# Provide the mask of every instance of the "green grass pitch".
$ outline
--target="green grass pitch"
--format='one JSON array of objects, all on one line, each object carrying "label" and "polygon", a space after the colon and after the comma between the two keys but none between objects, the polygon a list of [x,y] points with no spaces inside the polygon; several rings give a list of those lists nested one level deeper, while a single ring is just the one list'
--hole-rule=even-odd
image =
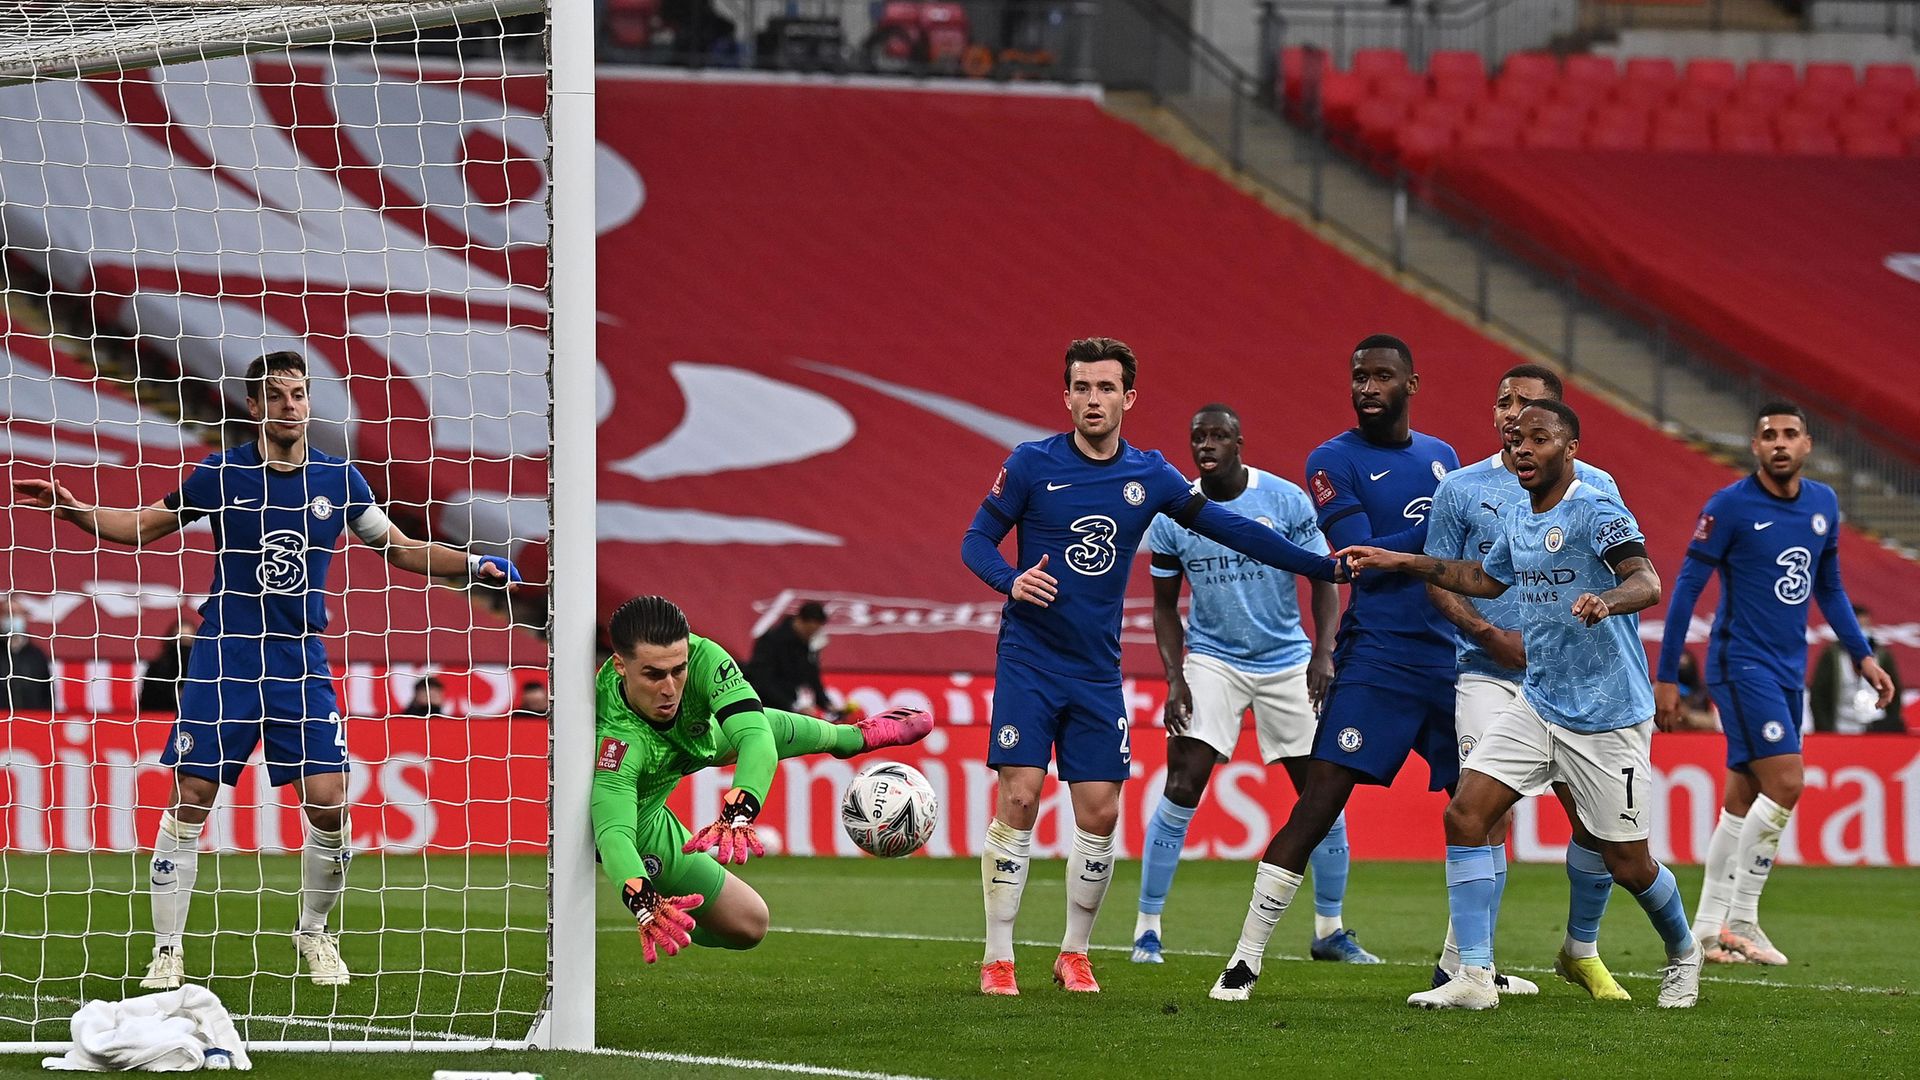
[{"label": "green grass pitch", "polygon": [[[1652,1008],[1661,949],[1641,910],[1618,889],[1602,932],[1602,953],[1637,1000],[1601,1006],[1546,973],[1564,920],[1566,882],[1558,866],[1514,866],[1497,943],[1503,966],[1535,976],[1544,992],[1485,1014],[1428,1014],[1407,1008],[1405,994],[1423,988],[1446,921],[1439,864],[1355,864],[1346,919],[1388,964],[1369,968],[1302,962],[1312,922],[1306,903],[1285,918],[1253,1001],[1230,1005],[1205,998],[1243,918],[1252,873],[1245,863],[1184,864],[1166,914],[1168,963],[1137,967],[1126,960],[1139,865],[1123,862],[1094,940],[1101,996],[1067,996],[1048,977],[1065,905],[1061,864],[1035,864],[1019,929],[1023,997],[991,1000],[977,994],[981,905],[976,861],[766,859],[743,874],[770,902],[776,933],[750,953],[693,950],[649,968],[639,962],[630,923],[608,894],[599,924],[599,1042],[612,1050],[718,1057],[911,1077],[1223,1077],[1297,1072],[1315,1076],[1913,1076],[1920,1066],[1914,995],[1920,990],[1920,870],[1782,868],[1763,903],[1766,926],[1795,962],[1788,969],[1709,968],[1699,1008],[1672,1013]],[[342,950],[361,977],[339,994],[291,979],[294,858],[204,858],[201,889],[220,883],[218,922],[235,933],[192,939],[188,963],[261,1038],[321,1038],[331,1016],[348,1038],[367,1028],[519,1034],[540,995],[545,868],[539,859],[363,857],[354,864]],[[114,976],[143,969],[148,947],[141,863],[131,856],[7,857],[0,913],[0,1039],[62,1039],[76,1000],[134,992]],[[256,1076],[429,1077],[434,1068],[522,1069],[554,1078],[739,1076],[740,1069],[629,1055],[426,1053],[259,1055]],[[39,1075],[37,1059],[0,1056],[0,1075]],[[189,931],[211,932],[215,913],[202,895]],[[1698,869],[1680,869],[1686,896],[1697,895]]]}]

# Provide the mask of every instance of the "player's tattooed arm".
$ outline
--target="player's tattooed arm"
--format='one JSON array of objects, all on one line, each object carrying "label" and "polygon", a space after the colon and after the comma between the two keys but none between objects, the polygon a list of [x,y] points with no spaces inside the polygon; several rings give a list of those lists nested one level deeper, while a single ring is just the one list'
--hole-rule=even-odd
[{"label": "player's tattooed arm", "polygon": [[1645,555],[1633,555],[1611,563],[1620,582],[1616,587],[1596,596],[1590,593],[1582,593],[1572,606],[1572,613],[1591,627],[1608,617],[1635,613],[1656,604],[1661,596],[1661,582],[1651,561]]},{"label": "player's tattooed arm", "polygon": [[1440,559],[1429,556],[1409,554],[1365,546],[1343,548],[1335,557],[1344,560],[1356,575],[1368,570],[1399,572],[1422,578],[1433,585],[1450,592],[1489,599],[1500,597],[1510,586],[1487,574],[1479,562]]},{"label": "player's tattooed arm", "polygon": [[1518,670],[1525,669],[1526,657],[1522,636],[1518,631],[1501,628],[1486,620],[1472,604],[1455,593],[1429,582],[1426,593],[1434,607],[1466,636],[1486,651],[1493,662],[1503,667]]}]

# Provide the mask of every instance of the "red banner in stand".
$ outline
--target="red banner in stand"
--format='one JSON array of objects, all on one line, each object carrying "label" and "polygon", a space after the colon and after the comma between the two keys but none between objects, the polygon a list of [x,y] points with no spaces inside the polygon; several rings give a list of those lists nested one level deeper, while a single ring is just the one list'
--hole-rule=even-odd
[{"label": "red banner in stand", "polygon": [[[456,853],[537,852],[547,842],[547,725],[538,719],[399,717],[349,720],[353,842],[359,851]],[[131,851],[149,845],[169,792],[169,776],[156,762],[171,729],[165,718],[17,715],[8,720],[0,748],[0,851]],[[1920,739],[1897,736],[1815,736],[1806,741],[1809,783],[1779,851],[1783,863],[1920,866]],[[990,725],[979,721],[944,725],[915,747],[852,762],[816,756],[783,761],[758,824],[771,854],[856,855],[837,821],[838,798],[857,769],[882,757],[909,763],[928,775],[943,811],[926,855],[977,856],[993,804],[995,774],[985,765]],[[1652,849],[1663,861],[1700,861],[1718,813],[1725,743],[1713,734],[1656,736]],[[1249,736],[1221,768],[1189,834],[1190,857],[1252,860],[1283,821],[1295,798],[1283,771],[1262,766]],[[1441,856],[1443,795],[1426,791],[1426,769],[1417,761],[1406,766],[1394,787],[1359,789],[1348,811],[1353,852],[1362,859],[1431,860]],[[303,829],[289,789],[272,790],[257,758],[237,787],[226,792],[203,841],[210,851],[297,851]],[[1138,858],[1142,833],[1164,783],[1165,730],[1143,722],[1133,732],[1134,781],[1125,787],[1119,837],[1124,857]],[[1558,860],[1569,833],[1563,814],[1551,800],[1527,800],[1520,809],[1510,851],[1519,861]],[[674,793],[669,806],[692,826],[713,820],[732,773],[722,768],[695,774]],[[1069,803],[1061,786],[1049,779],[1036,836],[1037,854],[1062,855],[1071,839]],[[991,679],[929,679],[927,686],[893,687],[904,700],[917,693],[952,706],[946,695],[988,695]],[[1137,691],[1158,711],[1155,688]]]}]

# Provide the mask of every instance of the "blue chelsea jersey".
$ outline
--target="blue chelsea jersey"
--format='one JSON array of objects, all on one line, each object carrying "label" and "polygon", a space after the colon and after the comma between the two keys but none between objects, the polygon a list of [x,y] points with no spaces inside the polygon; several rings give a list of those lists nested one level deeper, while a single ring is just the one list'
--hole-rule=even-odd
[{"label": "blue chelsea jersey", "polygon": [[[1443,479],[1435,493],[1425,554],[1438,558],[1479,562],[1487,556],[1503,529],[1500,516],[1508,506],[1529,506],[1530,496],[1497,453],[1486,459],[1460,468]],[[1521,672],[1495,664],[1482,647],[1462,634],[1456,660],[1459,672],[1517,681]],[[1511,593],[1496,599],[1469,598],[1481,616],[1496,627],[1508,630],[1520,629],[1520,603]],[[1606,471],[1575,459],[1575,477],[1579,481],[1618,500],[1620,496],[1615,480]]]},{"label": "blue chelsea jersey", "polygon": [[[1312,645],[1302,626],[1295,576],[1235,551],[1161,516],[1155,519],[1147,536],[1150,551],[1180,560],[1181,570],[1151,568],[1155,577],[1185,575],[1192,597],[1187,626],[1189,650],[1259,675],[1297,668],[1311,659]],[[1273,474],[1250,468],[1246,490],[1220,506],[1271,528],[1299,546],[1318,553],[1329,550],[1317,524],[1314,509],[1301,488]]]},{"label": "blue chelsea jersey", "polygon": [[1545,721],[1581,733],[1596,733],[1637,725],[1652,718],[1654,705],[1645,649],[1639,637],[1639,613],[1608,617],[1590,628],[1572,614],[1572,605],[1582,593],[1603,594],[1619,582],[1606,556],[1624,545],[1645,543],[1637,522],[1619,499],[1577,479],[1553,508],[1538,514],[1523,500],[1503,513],[1503,530],[1483,562],[1484,573],[1510,586],[1505,596],[1516,601],[1528,662],[1521,692]]},{"label": "blue chelsea jersey", "polygon": [[[1707,653],[1706,679],[1718,683],[1755,675],[1787,687],[1799,688],[1806,682],[1808,603],[1826,578],[1838,589],[1837,559],[1840,512],[1835,491],[1823,483],[1803,478],[1796,499],[1772,496],[1751,474],[1714,494],[1705,506],[1686,554],[1719,569],[1721,590]],[[1836,617],[1833,605],[1826,605],[1830,620]]]},{"label": "blue chelsea jersey", "polygon": [[1184,477],[1157,451],[1139,451],[1122,440],[1118,454],[1106,460],[1089,459],[1074,444],[1070,433],[1016,446],[982,505],[997,518],[1017,528],[1016,571],[1024,572],[1049,555],[1047,571],[1058,580],[1057,598],[1046,608],[1009,599],[1004,605],[999,640],[1000,653],[1043,670],[1086,680],[1111,682],[1119,680],[1121,620],[1130,571],[1142,537],[1158,514],[1176,515],[1197,497]]},{"label": "blue chelsea jersey", "polygon": [[[1307,457],[1307,491],[1315,504],[1321,529],[1335,550],[1400,533],[1426,523],[1439,480],[1458,466],[1458,456],[1445,441],[1414,431],[1405,444],[1374,444],[1356,430],[1349,430],[1325,442]],[[1451,679],[1458,641],[1453,627],[1428,600],[1423,579],[1401,574],[1362,575],[1352,588],[1342,620],[1335,655],[1336,665],[1359,661],[1441,671]],[[1420,550],[1420,543],[1403,550]]]},{"label": "blue chelsea jersey", "polygon": [[370,512],[378,513],[370,486],[352,464],[309,447],[306,465],[289,471],[267,468],[255,443],[213,454],[196,466],[178,491],[164,501],[187,522],[206,516],[212,526],[216,551],[215,575],[207,602],[202,606],[202,635],[232,638],[301,637],[322,632],[327,624],[324,583],[342,531]]}]

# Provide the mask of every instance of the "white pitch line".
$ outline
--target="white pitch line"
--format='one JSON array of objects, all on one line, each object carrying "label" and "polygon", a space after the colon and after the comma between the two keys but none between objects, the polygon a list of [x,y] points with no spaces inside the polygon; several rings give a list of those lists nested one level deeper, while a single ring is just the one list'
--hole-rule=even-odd
[{"label": "white pitch line", "polygon": [[[828,928],[774,926],[770,931],[800,935],[981,945],[984,939],[958,935],[935,935],[900,932],[868,931]],[[1801,984],[1763,978],[1734,978],[1702,974],[1702,981],[1723,984],[1827,992],[1854,993],[1868,995],[1908,995],[1914,991],[1905,987],[1860,986],[1842,983]],[[1163,949],[1169,955],[1220,958],[1231,957],[1231,952],[1187,949]],[[1500,970],[1529,974],[1555,975],[1550,967],[1501,966]],[[1132,946],[1126,945],[1092,944],[1090,948],[1097,951],[1131,952]],[[1040,948],[1058,946],[1057,941],[1017,940],[1015,945]],[[1386,961],[1386,965],[1431,969],[1432,962]],[[1659,980],[1661,974],[1629,971],[1614,973],[1619,976]],[[1269,953],[1268,958],[1289,961],[1304,961],[1310,958],[1295,954]],[[633,931],[618,927],[604,927],[600,932],[628,934]]]},{"label": "white pitch line", "polygon": [[744,1070],[843,1078],[847,1080],[929,1080],[913,1075],[854,1070],[831,1067],[717,1056],[692,1055],[667,1052],[598,1048],[587,1052],[594,1055],[666,1062],[689,1065],[704,1065]]}]

